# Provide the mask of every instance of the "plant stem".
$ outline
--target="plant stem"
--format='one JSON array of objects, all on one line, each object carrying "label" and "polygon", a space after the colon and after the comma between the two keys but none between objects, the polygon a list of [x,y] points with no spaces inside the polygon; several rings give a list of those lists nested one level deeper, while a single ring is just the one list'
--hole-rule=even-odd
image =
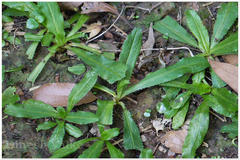
[{"label": "plant stem", "polygon": [[100,84],[96,83],[94,86],[94,88],[98,89],[113,96],[113,97],[117,97],[116,96],[115,92],[108,88]]}]

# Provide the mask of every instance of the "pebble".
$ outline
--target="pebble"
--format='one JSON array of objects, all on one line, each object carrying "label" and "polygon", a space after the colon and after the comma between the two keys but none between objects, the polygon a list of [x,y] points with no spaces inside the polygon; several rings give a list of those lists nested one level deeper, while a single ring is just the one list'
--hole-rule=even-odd
[{"label": "pebble", "polygon": [[141,135],[141,138],[144,143],[145,141],[146,143],[147,139],[145,135]]},{"label": "pebble", "polygon": [[160,145],[158,148],[159,151],[163,153],[166,153],[167,151],[164,147]]}]

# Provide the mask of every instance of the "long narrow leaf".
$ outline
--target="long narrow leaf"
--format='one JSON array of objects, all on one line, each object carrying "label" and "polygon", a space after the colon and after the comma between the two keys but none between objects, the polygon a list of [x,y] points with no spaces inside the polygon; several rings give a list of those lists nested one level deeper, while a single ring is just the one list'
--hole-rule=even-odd
[{"label": "long narrow leaf", "polygon": [[89,112],[79,111],[77,112],[72,112],[68,113],[66,117],[65,118],[66,121],[78,124],[87,124],[97,122],[99,120],[97,116],[93,113]]},{"label": "long narrow leaf", "polygon": [[183,145],[182,152],[182,157],[185,158],[194,158],[197,148],[201,145],[206,134],[208,129],[209,121],[209,107],[206,102],[202,102],[200,106],[197,109],[193,118],[190,123],[187,136],[186,137]]},{"label": "long narrow leaf", "polygon": [[163,20],[156,22],[153,27],[156,30],[167,36],[176,40],[190,45],[194,47],[198,47],[196,40],[181,26],[172,18],[168,16],[166,16]]},{"label": "long narrow leaf", "polygon": [[188,27],[191,31],[195,37],[198,41],[198,45],[200,49],[204,52],[208,53],[209,51],[209,37],[208,32],[206,28],[203,24],[200,18],[196,12],[192,10],[187,10],[185,14],[187,19],[187,23]]},{"label": "long narrow leaf", "polygon": [[88,20],[89,16],[85,15],[81,15],[78,19],[77,23],[75,24],[73,28],[67,36],[67,37],[71,37],[72,36],[81,28],[84,23]]},{"label": "long narrow leaf", "polygon": [[218,11],[217,17],[216,21],[214,25],[213,34],[211,40],[211,48],[213,48],[224,36],[233,24],[236,19],[238,16],[238,8],[237,3],[231,2],[227,3],[223,3]]},{"label": "long narrow leaf", "polygon": [[124,158],[124,154],[122,152],[109,142],[107,141],[106,140],[106,144],[111,158]]},{"label": "long narrow leaf", "polygon": [[139,28],[135,28],[127,38],[124,42],[123,46],[122,47],[122,53],[121,51],[119,61],[124,64],[126,64],[127,68],[126,75],[126,79],[130,79],[137,59],[140,52],[141,47],[142,35],[142,30]]},{"label": "long narrow leaf", "polygon": [[97,141],[92,144],[94,145],[92,145],[87,149],[80,155],[79,156],[78,158],[98,158],[100,155],[102,151],[102,149],[104,145],[104,141]]},{"label": "long narrow leaf", "polygon": [[68,101],[67,111],[70,112],[74,106],[76,104],[92,89],[95,84],[97,80],[97,75],[95,71],[88,71],[84,77],[79,83],[74,86],[69,96]]},{"label": "long narrow leaf", "polygon": [[113,101],[102,100],[98,100],[97,103],[98,108],[97,111],[96,115],[99,117],[99,121],[101,124],[108,125],[112,125],[113,113],[113,109],[115,102]]},{"label": "long narrow leaf", "polygon": [[135,85],[134,85],[129,88],[124,92],[122,97],[123,97],[138,90],[139,90],[153,86],[158,85],[162,83],[170,81],[182,76],[187,73],[195,73],[203,70],[209,66],[209,64],[205,58],[201,57],[192,57],[188,58],[185,58],[173,65],[165,68],[160,69],[154,72],[148,74],[145,78]]}]

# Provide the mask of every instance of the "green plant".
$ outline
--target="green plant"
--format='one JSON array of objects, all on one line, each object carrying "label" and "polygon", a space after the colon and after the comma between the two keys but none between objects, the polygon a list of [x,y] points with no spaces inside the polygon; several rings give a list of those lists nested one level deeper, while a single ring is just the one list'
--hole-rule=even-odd
[{"label": "green plant", "polygon": [[[204,100],[197,109],[193,118],[190,123],[190,126],[188,130],[188,134],[184,142],[182,156],[186,158],[194,157],[197,149],[201,144],[208,129],[209,119],[209,106],[216,112],[227,117],[231,118],[237,114],[238,107],[237,102],[237,95],[229,91],[225,88],[220,88],[226,85],[214,72],[211,68],[212,87],[210,87],[204,79],[205,75],[204,71],[195,74],[192,78],[192,84],[184,83],[190,78],[187,75],[176,80],[161,84],[160,85],[165,87],[166,94],[163,98],[162,102],[158,103],[157,108],[158,112],[163,113],[166,118],[173,118],[173,122],[172,125],[173,129],[177,129],[182,126],[189,107],[189,100],[192,94],[197,94],[202,96]],[[199,48],[202,53],[197,56],[216,56],[237,53],[238,49],[238,32],[233,33],[227,38],[220,42],[221,39],[225,36],[227,32],[233,24],[237,17],[237,3],[223,3],[218,12],[211,39],[211,46],[210,44],[208,32],[197,13],[193,10],[189,10],[185,12],[187,24],[188,27],[199,43],[182,27],[174,20],[167,15],[163,20],[156,22],[153,28],[165,35],[176,40],[187,44],[194,47]],[[184,92],[177,96],[181,88],[188,91]],[[222,130],[227,129],[227,126]]]}]

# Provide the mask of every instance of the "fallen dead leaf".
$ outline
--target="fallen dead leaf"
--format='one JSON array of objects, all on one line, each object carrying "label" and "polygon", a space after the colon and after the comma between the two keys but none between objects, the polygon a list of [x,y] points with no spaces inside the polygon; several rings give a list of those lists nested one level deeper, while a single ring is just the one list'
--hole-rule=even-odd
[{"label": "fallen dead leaf", "polygon": [[90,33],[89,38],[87,39],[91,39],[91,38],[96,36],[101,31],[102,27],[103,27],[101,22],[99,20],[97,23],[93,23],[89,25],[85,25],[86,28],[88,28],[82,31],[82,32],[86,33]]},{"label": "fallen dead leaf", "polygon": [[187,130],[182,130],[184,129],[176,131],[172,131],[166,132],[166,134],[161,138],[161,142],[173,152],[176,153],[182,153],[182,148],[185,138],[187,135]]},{"label": "fallen dead leaf", "polygon": [[[54,107],[63,106],[67,106],[68,98],[69,95],[72,89],[75,85],[75,83],[47,83],[34,90],[33,91],[33,99],[42,101],[47,104],[51,105]],[[96,100],[97,98],[96,96],[91,93],[93,92],[89,92],[86,96],[79,101],[77,105],[79,105],[89,103]]]},{"label": "fallen dead leaf", "polygon": [[81,14],[86,14],[98,12],[108,12],[118,15],[119,13],[117,9],[111,5],[107,4],[109,3],[99,2],[84,2],[83,6],[80,8],[82,9]]},{"label": "fallen dead leaf", "polygon": [[148,39],[147,40],[143,45],[142,49],[148,49],[150,50],[145,50],[143,55],[142,55],[139,57],[140,61],[138,65],[138,69],[140,69],[142,65],[143,65],[148,62],[152,60],[152,59],[153,58],[149,57],[152,53],[152,50],[155,43],[155,39],[153,30],[152,25],[153,25],[151,22],[149,29]]},{"label": "fallen dead leaf", "polygon": [[68,10],[77,11],[79,6],[83,4],[83,2],[58,2],[59,5],[61,9],[66,10]]},{"label": "fallen dead leaf", "polygon": [[225,62],[233,65],[238,65],[238,55],[226,55],[222,56]]},{"label": "fallen dead leaf", "polygon": [[238,93],[238,67],[227,63],[217,62],[218,61],[213,61],[209,59],[209,62],[212,68],[219,77],[231,87],[234,91]]}]

